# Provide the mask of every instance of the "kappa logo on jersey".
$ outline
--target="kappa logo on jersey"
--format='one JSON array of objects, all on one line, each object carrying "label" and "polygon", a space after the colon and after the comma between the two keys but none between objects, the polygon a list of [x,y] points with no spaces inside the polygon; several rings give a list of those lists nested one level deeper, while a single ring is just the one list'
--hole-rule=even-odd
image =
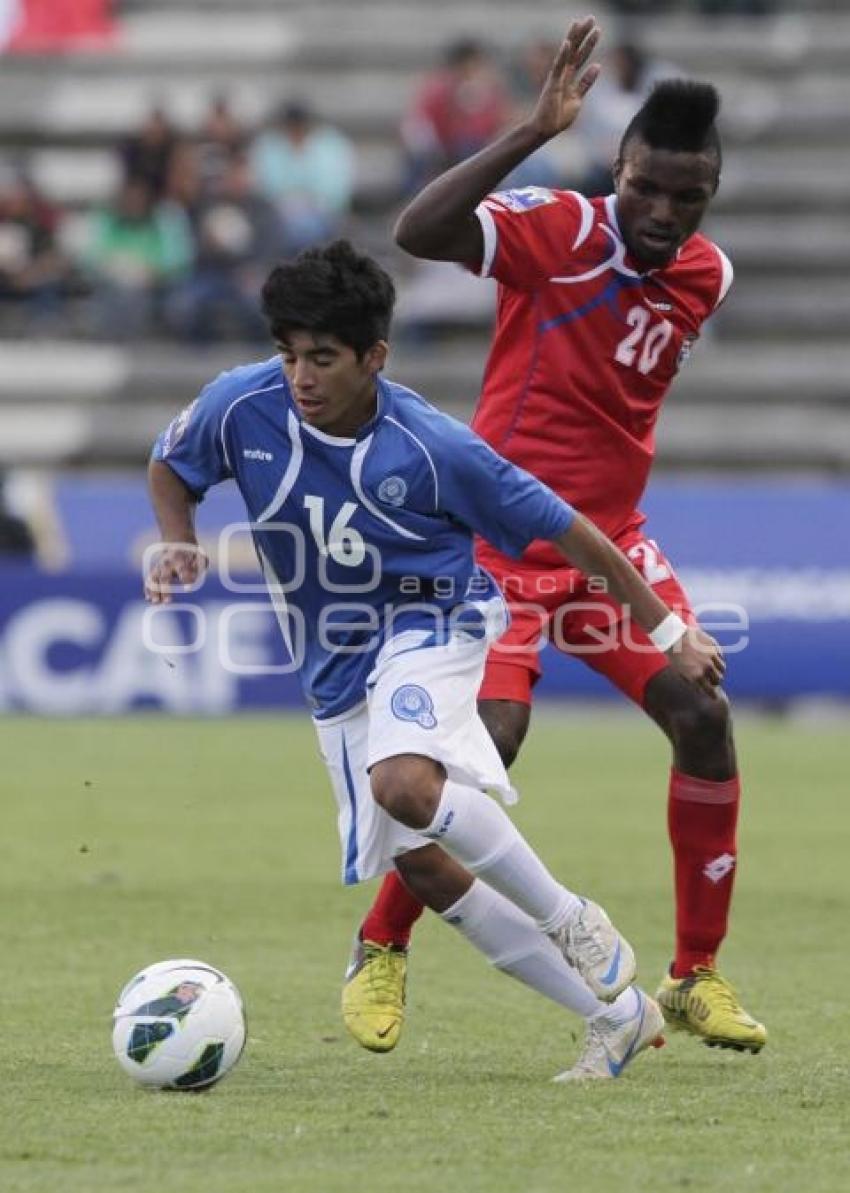
[{"label": "kappa logo on jersey", "polygon": [[249,460],[254,460],[266,462],[272,462],[274,458],[273,454],[267,450],[252,448],[245,448],[243,451],[243,458]]},{"label": "kappa logo on jersey", "polygon": [[179,413],[167,428],[163,437],[163,455],[167,455],[180,441],[184,435],[193,412],[199,400],[195,399],[192,403]]},{"label": "kappa logo on jersey", "polygon": [[399,476],[390,476],[382,480],[377,490],[378,499],[386,504],[396,507],[402,506],[407,494],[407,483]]},{"label": "kappa logo on jersey", "polygon": [[557,202],[556,198],[552,191],[543,187],[529,186],[524,188],[516,189],[497,193],[495,197],[504,208],[513,212],[520,213],[528,211],[540,206]]},{"label": "kappa logo on jersey", "polygon": [[429,693],[419,685],[411,684],[406,684],[396,689],[391,699],[391,710],[394,716],[400,720],[415,723],[425,729],[434,729],[437,725],[437,720],[434,714],[434,708],[433,701]]},{"label": "kappa logo on jersey", "polygon": [[704,867],[703,872],[704,876],[709,879],[712,883],[717,884],[731,872],[736,864],[736,860],[735,856],[728,853],[723,853],[711,861]]}]

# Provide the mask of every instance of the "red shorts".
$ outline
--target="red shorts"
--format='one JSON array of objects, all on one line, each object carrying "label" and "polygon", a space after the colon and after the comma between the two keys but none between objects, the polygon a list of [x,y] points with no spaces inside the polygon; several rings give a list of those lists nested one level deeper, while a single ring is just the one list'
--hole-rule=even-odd
[{"label": "red shorts", "polygon": [[[479,540],[476,558],[501,585],[510,608],[512,621],[508,631],[490,650],[478,699],[500,699],[532,704],[532,689],[542,673],[540,652],[547,642],[598,671],[635,703],[642,705],[647,682],[668,665],[667,657],[653,646],[647,635],[634,623],[624,619],[620,605],[574,567],[546,567],[510,560]],[[613,541],[629,557],[661,600],[691,624],[696,622],[690,603],[672,568],[654,541],[644,537],[640,529],[628,528]]]}]

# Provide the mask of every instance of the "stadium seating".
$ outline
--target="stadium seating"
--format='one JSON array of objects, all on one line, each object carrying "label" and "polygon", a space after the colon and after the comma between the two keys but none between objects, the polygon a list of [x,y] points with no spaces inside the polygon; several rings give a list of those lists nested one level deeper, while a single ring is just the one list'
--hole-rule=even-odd
[{"label": "stadium seating", "polygon": [[[703,21],[683,13],[644,19],[641,36],[658,55],[723,90],[726,151],[723,185],[709,229],[737,264],[737,284],[708,344],[698,349],[673,394],[659,434],[661,463],[668,465],[788,467],[846,470],[850,465],[850,348],[845,335],[850,318],[850,167],[846,114],[850,107],[850,14],[843,3],[786,4],[774,18]],[[118,169],[110,146],[139,122],[153,100],[162,103],[185,128],[197,123],[213,92],[226,92],[240,116],[254,123],[287,96],[301,96],[354,137],[359,151],[355,235],[392,266],[402,282],[402,324],[409,265],[389,244],[389,231],[398,200],[397,123],[415,79],[454,35],[484,31],[506,51],[542,32],[556,35],[565,21],[563,4],[540,0],[530,22],[525,8],[500,0],[448,0],[297,3],[289,0],[140,0],[122,5],[122,30],[115,48],[49,60],[6,57],[0,77],[0,151],[25,156],[48,195],[77,210],[110,194]],[[139,463],[153,435],[214,371],[257,352],[232,343],[204,352],[162,342],[133,349],[78,341],[34,344],[0,340],[0,464]],[[486,344],[488,303],[471,301],[463,322],[422,344],[402,337],[392,370],[454,412],[465,414],[475,399]]]}]

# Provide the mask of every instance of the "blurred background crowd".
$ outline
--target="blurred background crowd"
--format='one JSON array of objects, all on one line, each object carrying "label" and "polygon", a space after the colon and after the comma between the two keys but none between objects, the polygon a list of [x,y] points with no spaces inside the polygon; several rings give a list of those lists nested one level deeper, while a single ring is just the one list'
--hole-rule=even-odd
[{"label": "blurred background crowd", "polygon": [[[112,184],[108,193],[71,204],[38,180],[30,162],[38,147],[22,143],[0,154],[0,336],[77,336],[127,342],[152,335],[199,343],[224,340],[261,341],[265,335],[256,295],[270,262],[354,227],[356,142],[348,132],[287,84],[284,70],[276,102],[260,118],[250,119],[228,90],[211,90],[205,111],[192,124],[178,119],[167,103],[154,96],[142,120],[105,149],[113,159],[101,167]],[[386,204],[411,194],[437,173],[489,142],[535,99],[557,46],[556,30],[507,48],[467,35],[449,41],[430,68],[412,74],[406,107],[398,112],[396,193],[383,196]],[[706,19],[722,14],[767,15],[774,7],[769,0],[696,0],[691,4],[660,0],[620,0],[612,9],[630,22],[616,27],[603,56],[605,71],[575,135],[541,151],[506,181],[511,185],[571,186],[593,195],[611,189],[610,165],[622,130],[656,79],[678,68],[648,52],[639,33],[638,17],[685,8]],[[26,55],[34,65],[47,53],[120,54],[120,12],[144,6],[101,0],[0,0],[7,55]],[[440,287],[425,276],[418,298],[424,312],[440,300]]]},{"label": "blurred background crowd", "polygon": [[271,263],[342,231],[351,206],[354,149],[348,136],[321,120],[298,97],[285,100],[260,127],[249,127],[234,113],[227,95],[212,95],[209,107],[196,129],[177,128],[166,109],[153,105],[143,121],[114,148],[115,189],[103,202],[73,212],[35,183],[23,155],[8,162],[0,181],[0,293],[3,334],[54,335],[63,331],[111,340],[131,340],[157,332],[200,343],[229,337],[253,342],[266,338],[256,296]]}]

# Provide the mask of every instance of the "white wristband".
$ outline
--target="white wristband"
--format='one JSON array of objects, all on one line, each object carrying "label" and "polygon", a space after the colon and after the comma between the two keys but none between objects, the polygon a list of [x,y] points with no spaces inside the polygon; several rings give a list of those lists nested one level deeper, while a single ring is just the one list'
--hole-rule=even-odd
[{"label": "white wristband", "polygon": [[681,640],[687,631],[687,625],[677,613],[671,612],[648,635],[654,646],[664,654]]}]

